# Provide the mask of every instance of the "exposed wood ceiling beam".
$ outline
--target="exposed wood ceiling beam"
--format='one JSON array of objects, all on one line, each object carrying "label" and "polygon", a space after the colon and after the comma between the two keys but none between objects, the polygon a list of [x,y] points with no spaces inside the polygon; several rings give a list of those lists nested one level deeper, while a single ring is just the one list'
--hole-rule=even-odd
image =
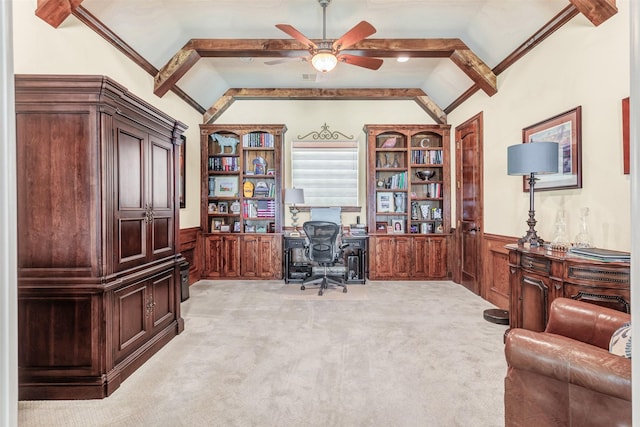
[{"label": "exposed wood ceiling beam", "polygon": [[382,89],[376,88],[354,89],[312,89],[290,88],[250,89],[233,88],[226,91],[224,95],[204,114],[204,123],[212,123],[237,99],[251,100],[256,99],[314,100],[318,99],[331,100],[413,100],[418,103],[437,124],[447,124],[446,114],[420,89]]},{"label": "exposed wood ceiling beam", "polygon": [[[294,39],[192,39],[180,49],[155,77],[154,93],[161,97],[177,83],[201,57],[286,57],[305,56],[306,47]],[[494,95],[497,91],[496,77],[489,67],[459,39],[365,39],[342,52],[362,56],[384,58],[394,58],[400,56],[427,58],[449,58],[484,91],[490,96]],[[321,40],[312,40],[318,44]]]},{"label": "exposed wood ceiling beam", "polygon": [[35,15],[37,16],[55,28],[57,28],[80,4],[84,0],[38,0]]},{"label": "exposed wood ceiling beam", "polygon": [[584,15],[592,22],[594,26],[598,26],[616,14],[618,11],[615,0],[570,0],[571,3]]}]

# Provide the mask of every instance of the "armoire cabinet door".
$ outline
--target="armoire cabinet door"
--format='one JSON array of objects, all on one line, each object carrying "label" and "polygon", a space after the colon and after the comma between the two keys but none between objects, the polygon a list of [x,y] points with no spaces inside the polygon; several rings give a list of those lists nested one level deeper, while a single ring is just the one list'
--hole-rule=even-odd
[{"label": "armoire cabinet door", "polygon": [[147,173],[145,166],[147,140],[148,134],[132,126],[118,122],[114,122],[115,176],[116,205],[114,209],[115,233],[114,240],[115,270],[120,271],[146,263],[148,258],[148,220],[147,209],[149,203],[145,186],[145,177]]},{"label": "armoire cabinet door", "polygon": [[120,271],[175,254],[174,229],[174,157],[173,144],[128,124],[115,121],[115,144],[116,156],[115,175],[117,195],[116,222],[114,242],[116,256],[116,270]]}]

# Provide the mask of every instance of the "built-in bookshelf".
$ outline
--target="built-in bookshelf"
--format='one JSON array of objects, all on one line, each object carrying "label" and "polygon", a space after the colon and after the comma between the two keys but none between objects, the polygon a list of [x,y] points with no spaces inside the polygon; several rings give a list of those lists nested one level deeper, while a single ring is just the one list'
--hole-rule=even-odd
[{"label": "built-in bookshelf", "polygon": [[280,211],[282,187],[282,160],[281,151],[283,134],[286,130],[285,125],[201,125],[202,170],[203,182],[202,209],[202,226],[206,233],[276,233],[282,230],[282,215]]},{"label": "built-in bookshelf", "polygon": [[373,280],[417,280],[446,278],[450,275],[448,257],[451,231],[450,216],[450,180],[449,137],[450,127],[446,125],[366,125],[364,129],[367,136],[368,149],[367,172],[367,223],[369,234],[369,278]]}]

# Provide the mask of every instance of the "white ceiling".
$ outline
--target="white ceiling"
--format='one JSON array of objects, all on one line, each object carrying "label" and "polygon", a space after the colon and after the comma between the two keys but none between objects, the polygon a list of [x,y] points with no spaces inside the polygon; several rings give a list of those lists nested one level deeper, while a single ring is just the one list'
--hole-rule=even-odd
[{"label": "white ceiling", "polygon": [[[322,9],[317,0],[84,0],[81,5],[155,67],[160,70],[191,38],[291,39],[287,35],[274,26],[281,23],[290,24],[311,39],[322,39]],[[561,11],[571,3],[567,0],[332,0],[327,9],[327,39],[336,39],[362,20],[369,21],[378,31],[369,39],[420,38],[459,38],[490,68],[494,67]],[[229,88],[420,88],[441,108],[445,108],[474,84],[449,58],[414,58],[403,64],[386,57],[381,68],[376,71],[342,63],[318,81],[311,65],[299,59],[275,65],[265,65],[274,58],[202,58],[177,82],[178,86],[206,110]]]}]

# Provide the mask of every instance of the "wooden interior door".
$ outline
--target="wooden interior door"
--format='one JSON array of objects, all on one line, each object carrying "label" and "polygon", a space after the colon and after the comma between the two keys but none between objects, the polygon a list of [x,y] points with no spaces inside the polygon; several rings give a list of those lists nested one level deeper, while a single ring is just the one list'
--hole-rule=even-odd
[{"label": "wooden interior door", "polygon": [[483,216],[483,174],[482,163],[483,155],[482,132],[482,112],[456,128],[455,138],[456,142],[456,221],[458,232],[460,263],[457,264],[459,269],[457,275],[464,286],[476,294],[481,295],[482,249],[481,251]]}]

